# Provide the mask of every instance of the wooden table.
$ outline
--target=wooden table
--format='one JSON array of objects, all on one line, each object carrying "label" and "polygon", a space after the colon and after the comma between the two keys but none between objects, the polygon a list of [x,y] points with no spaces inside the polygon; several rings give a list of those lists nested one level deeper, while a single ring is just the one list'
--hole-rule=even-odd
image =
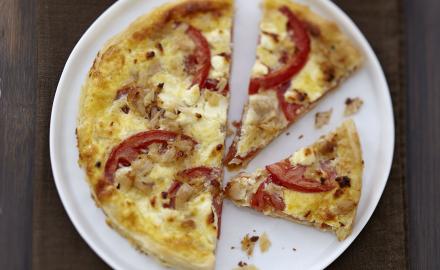
[{"label": "wooden table", "polygon": [[[107,0],[86,1],[50,0],[31,1],[19,0],[0,0],[0,269],[104,269],[108,268],[88,247],[75,230],[65,214],[54,187],[49,161],[48,134],[51,105],[57,82],[68,55],[81,35],[91,23],[113,1]],[[439,174],[436,166],[440,165],[440,107],[436,105],[440,100],[440,32],[437,28],[440,23],[440,0],[374,0],[368,1],[337,0],[338,4],[351,16],[368,38],[384,67],[393,97],[396,120],[396,155],[390,180],[374,215],[356,241],[330,268],[339,269],[400,269],[408,267],[418,269],[440,269],[440,219]]]}]

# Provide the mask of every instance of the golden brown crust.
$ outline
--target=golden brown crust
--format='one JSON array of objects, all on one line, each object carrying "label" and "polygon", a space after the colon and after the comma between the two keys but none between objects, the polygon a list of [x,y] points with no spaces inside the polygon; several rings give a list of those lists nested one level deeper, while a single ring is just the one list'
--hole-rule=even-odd
[{"label": "golden brown crust", "polygon": [[[298,223],[314,226],[325,231],[333,231],[337,236],[339,240],[343,240],[351,234],[358,204],[360,199],[362,183],[363,163],[360,143],[354,122],[352,120],[348,120],[341,125],[338,129],[322,138],[305,149],[314,149],[315,152],[320,152],[325,155],[331,152],[335,157],[335,167],[338,177],[335,179],[338,184],[335,188],[327,192],[309,193],[298,192],[278,185],[275,190],[282,190],[285,207],[282,211],[271,208],[267,208],[262,212],[266,215],[282,218]],[[251,207],[251,200],[260,185],[267,177],[268,172],[264,169],[260,169],[251,175],[243,173],[235,177],[230,181],[225,189],[225,196],[238,206],[247,207]]]},{"label": "golden brown crust", "polygon": [[[232,0],[180,0],[175,3],[162,6],[150,13],[139,18],[124,31],[107,42],[98,54],[84,84],[81,94],[77,133],[80,165],[85,169],[94,200],[107,216],[108,224],[124,236],[142,251],[155,256],[165,264],[180,269],[214,269],[218,217],[212,218],[212,223],[206,222],[208,216],[212,215],[213,194],[208,191],[204,191],[191,199],[190,204],[184,212],[170,209],[160,210],[167,201],[154,193],[167,188],[172,175],[188,165],[183,161],[174,167],[169,164],[156,163],[150,176],[155,173],[157,190],[147,197],[139,190],[122,191],[103,179],[105,165],[112,149],[122,141],[134,134],[151,129],[164,129],[188,134],[199,142],[199,153],[193,154],[187,162],[191,166],[221,167],[222,151],[211,151],[211,145],[224,144],[224,134],[220,131],[226,120],[228,96],[192,88],[193,96],[209,108],[217,108],[220,115],[225,115],[214,122],[214,126],[208,125],[213,118],[201,111],[199,114],[204,117],[197,125],[172,126],[178,120],[169,121],[177,115],[168,116],[153,125],[153,119],[144,117],[145,112],[136,111],[136,104],[130,104],[130,89],[141,89],[164,88],[162,81],[175,82],[174,87],[186,88],[192,84],[180,70],[180,66],[174,67],[172,62],[167,60],[179,53],[173,45],[173,26],[183,22],[198,28],[205,36],[214,31],[230,31],[232,20]],[[227,35],[222,41],[215,44],[210,43],[213,56],[223,52],[230,54],[229,40]],[[206,145],[195,131],[211,126]],[[172,109],[161,108],[168,115]],[[157,74],[157,81],[151,79],[153,73]],[[168,61],[169,65],[163,68],[163,61]],[[160,44],[160,40],[165,40],[168,44]],[[166,68],[170,69],[170,74],[165,74]],[[188,214],[190,208],[194,210],[192,215]],[[148,97],[143,97],[143,103]],[[167,53],[164,49],[174,53]],[[187,100],[193,104],[194,100]],[[208,19],[210,24],[203,20]]]},{"label": "golden brown crust", "polygon": [[[292,121],[288,121],[283,113],[272,110],[277,116],[269,120],[265,119],[247,121],[249,111],[252,107],[250,98],[242,117],[242,130],[235,136],[233,145],[237,150],[236,156],[227,163],[229,168],[245,167],[256,154],[248,155],[248,153],[258,152],[278,136],[289,126],[300,119],[304,115],[315,107],[319,101],[329,93],[334,90],[361,65],[363,58],[360,52],[344,34],[339,29],[337,25],[324,19],[311,11],[308,7],[295,3],[289,0],[264,0],[263,5],[264,13],[261,28],[261,42],[257,50],[257,60],[254,66],[253,77],[260,77],[259,72],[265,72],[279,68],[280,56],[292,46],[291,41],[281,34],[275,34],[279,31],[286,32],[285,25],[285,17],[278,11],[281,6],[288,6],[306,25],[311,41],[311,50],[308,61],[299,73],[293,77],[284,96],[287,103],[301,104],[301,108],[297,112],[297,116]],[[264,92],[273,91],[272,89],[267,89],[252,96],[268,95]],[[265,111],[263,115],[269,115]],[[272,103],[278,102],[274,99]]]}]

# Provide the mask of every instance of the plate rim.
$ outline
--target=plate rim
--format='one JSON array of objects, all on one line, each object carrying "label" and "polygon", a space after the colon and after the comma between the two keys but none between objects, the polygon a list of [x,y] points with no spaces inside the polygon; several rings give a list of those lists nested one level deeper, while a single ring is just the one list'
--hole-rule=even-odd
[{"label": "plate rim", "polygon": [[[312,4],[318,5],[326,9],[341,21],[351,34],[353,34],[355,40],[364,51],[365,57],[371,61],[372,69],[376,71],[378,76],[376,81],[385,92],[382,96],[386,98],[384,108],[391,120],[391,125],[386,127],[388,128],[386,133],[390,134],[390,141],[386,165],[384,165],[384,178],[386,179],[377,185],[377,191],[373,193],[373,201],[366,206],[364,218],[365,222],[358,221],[359,230],[342,242],[340,247],[325,259],[315,264],[315,269],[322,269],[328,266],[342,254],[346,250],[362,231],[370,220],[379,202],[389,178],[394,157],[395,139],[395,121],[390,90],[383,70],[377,57],[368,41],[353,21],[343,10],[330,0],[311,0]],[[60,103],[62,89],[67,79],[67,74],[74,60],[83,49],[88,40],[93,36],[93,32],[100,30],[103,23],[125,6],[131,4],[129,0],[122,0],[114,3],[102,12],[93,22],[84,33],[76,44],[69,56],[64,67],[58,83],[51,110],[49,139],[50,157],[52,172],[57,191],[67,215],[77,231],[83,239],[94,252],[110,266],[116,269],[122,269],[122,267],[98,245],[94,241],[89,235],[81,221],[73,212],[74,203],[68,201],[62,186],[61,175],[59,162],[55,157],[56,146],[55,142],[56,138],[56,128],[59,115],[56,114]]]}]

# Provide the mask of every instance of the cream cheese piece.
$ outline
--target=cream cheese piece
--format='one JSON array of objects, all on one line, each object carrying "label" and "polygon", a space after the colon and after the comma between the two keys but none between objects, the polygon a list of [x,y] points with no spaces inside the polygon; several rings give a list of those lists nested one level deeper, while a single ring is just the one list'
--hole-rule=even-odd
[{"label": "cream cheese piece", "polygon": [[259,61],[257,60],[254,65],[252,70],[252,74],[255,76],[260,76],[268,74],[269,70],[267,66],[263,64]]},{"label": "cream cheese piece", "polygon": [[225,77],[228,75],[229,71],[229,67],[228,63],[225,58],[221,56],[216,55],[211,58],[211,64],[213,68],[210,73],[214,78],[220,78]]},{"label": "cream cheese piece", "polygon": [[200,97],[200,89],[198,84],[194,84],[190,89],[189,88],[183,96],[183,100],[186,105],[191,106],[195,105],[198,101]]},{"label": "cream cheese piece", "polygon": [[264,34],[262,34],[260,40],[260,46],[261,46],[269,50],[274,50],[276,47],[276,45],[272,37],[268,35]]},{"label": "cream cheese piece", "polygon": [[290,162],[295,165],[296,164],[298,164],[306,166],[313,164],[315,162],[316,158],[314,151],[312,148],[303,148],[293,154],[289,159]]},{"label": "cream cheese piece", "polygon": [[286,91],[285,96],[286,100],[290,100],[295,98],[295,90],[303,93],[307,94],[309,101],[313,102],[320,98],[324,94],[326,90],[325,86],[323,85],[323,81],[324,75],[320,67],[317,57],[311,54],[309,59],[307,63],[297,76],[295,76],[291,82],[290,88]]}]

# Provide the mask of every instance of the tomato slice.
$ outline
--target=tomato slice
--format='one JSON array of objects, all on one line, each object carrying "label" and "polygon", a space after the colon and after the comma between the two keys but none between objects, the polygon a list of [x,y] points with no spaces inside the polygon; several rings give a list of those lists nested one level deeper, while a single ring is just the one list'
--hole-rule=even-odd
[{"label": "tomato slice", "polygon": [[324,192],[329,191],[335,188],[334,180],[331,175],[320,180],[309,179],[304,176],[306,170],[306,166],[298,165],[292,165],[287,159],[282,161],[265,167],[270,172],[272,181],[277,184],[283,186],[292,190],[302,192],[309,193]]},{"label": "tomato slice", "polygon": [[250,203],[251,203],[251,207],[259,211],[263,211],[269,207],[271,207],[275,209],[276,210],[283,211],[285,207],[285,204],[283,198],[282,198],[276,194],[272,193],[270,193],[265,190],[267,185],[271,182],[272,182],[272,178],[270,175],[266,180],[261,183],[256,192],[253,196]]},{"label": "tomato slice", "polygon": [[179,171],[179,176],[186,177],[190,178],[205,177],[208,179],[206,180],[212,181],[216,180],[217,181],[221,174],[221,170],[218,168],[202,166],[198,166],[200,167],[196,167],[184,170],[180,172]]},{"label": "tomato slice", "polygon": [[197,64],[198,66],[194,75],[193,84],[198,84],[202,90],[205,86],[206,80],[209,74],[211,66],[211,54],[208,42],[201,32],[196,28],[190,25],[189,25],[187,31],[186,29],[186,34],[190,37],[195,44],[196,48],[192,57],[193,59],[191,64],[193,65]]},{"label": "tomato slice", "polygon": [[[223,163],[226,165],[236,157],[237,150],[235,141],[233,142],[229,149],[227,154],[226,155],[223,160]],[[237,136],[239,136],[238,134]]]},{"label": "tomato slice", "polygon": [[252,78],[248,90],[249,94],[255,94],[261,89],[268,89],[276,86],[289,80],[301,70],[306,63],[310,52],[310,38],[307,32],[307,29],[303,23],[287,6],[283,6],[278,10],[288,19],[287,26],[290,35],[296,46],[296,53],[286,61],[288,62],[283,67],[262,77]]},{"label": "tomato slice", "polygon": [[176,195],[178,191],[182,184],[183,183],[177,182],[179,181],[174,181],[169,188],[166,194],[170,199],[169,203],[168,205],[164,205],[165,208],[169,208],[174,209],[175,207],[175,205]]},{"label": "tomato slice", "polygon": [[[233,159],[237,159],[240,160],[240,164],[243,164],[243,162],[251,159],[257,154],[260,149],[255,149],[249,152],[248,153],[247,155],[243,157],[235,155],[237,154],[237,141],[234,140],[229,149],[223,160],[223,165],[228,165]],[[236,136],[236,138],[240,138],[241,134],[241,128],[242,124],[240,121],[239,123],[233,124],[238,130],[238,132]]]},{"label": "tomato slice", "polygon": [[145,149],[150,145],[154,143],[157,143],[165,145],[179,139],[189,141],[193,143],[193,145],[198,144],[191,137],[173,132],[169,131],[159,130],[152,130],[138,133],[126,139],[114,148],[110,154],[105,166],[105,170],[104,177],[107,183],[113,183],[114,178],[114,174],[120,165],[129,166],[134,159]]},{"label": "tomato slice", "polygon": [[303,106],[299,104],[291,103],[287,102],[284,96],[285,92],[286,92],[290,85],[290,82],[287,82],[278,86],[276,90],[277,92],[277,97],[281,108],[286,118],[289,122],[292,122],[296,118],[298,114],[298,110]]},{"label": "tomato slice", "polygon": [[220,168],[202,166],[196,167],[185,170],[179,173],[179,176],[185,178],[194,178],[205,177],[205,181],[211,185],[213,197],[213,206],[215,210],[217,216],[218,224],[218,233],[217,237],[220,238],[222,208],[223,200],[221,191],[220,178],[222,172]]}]

